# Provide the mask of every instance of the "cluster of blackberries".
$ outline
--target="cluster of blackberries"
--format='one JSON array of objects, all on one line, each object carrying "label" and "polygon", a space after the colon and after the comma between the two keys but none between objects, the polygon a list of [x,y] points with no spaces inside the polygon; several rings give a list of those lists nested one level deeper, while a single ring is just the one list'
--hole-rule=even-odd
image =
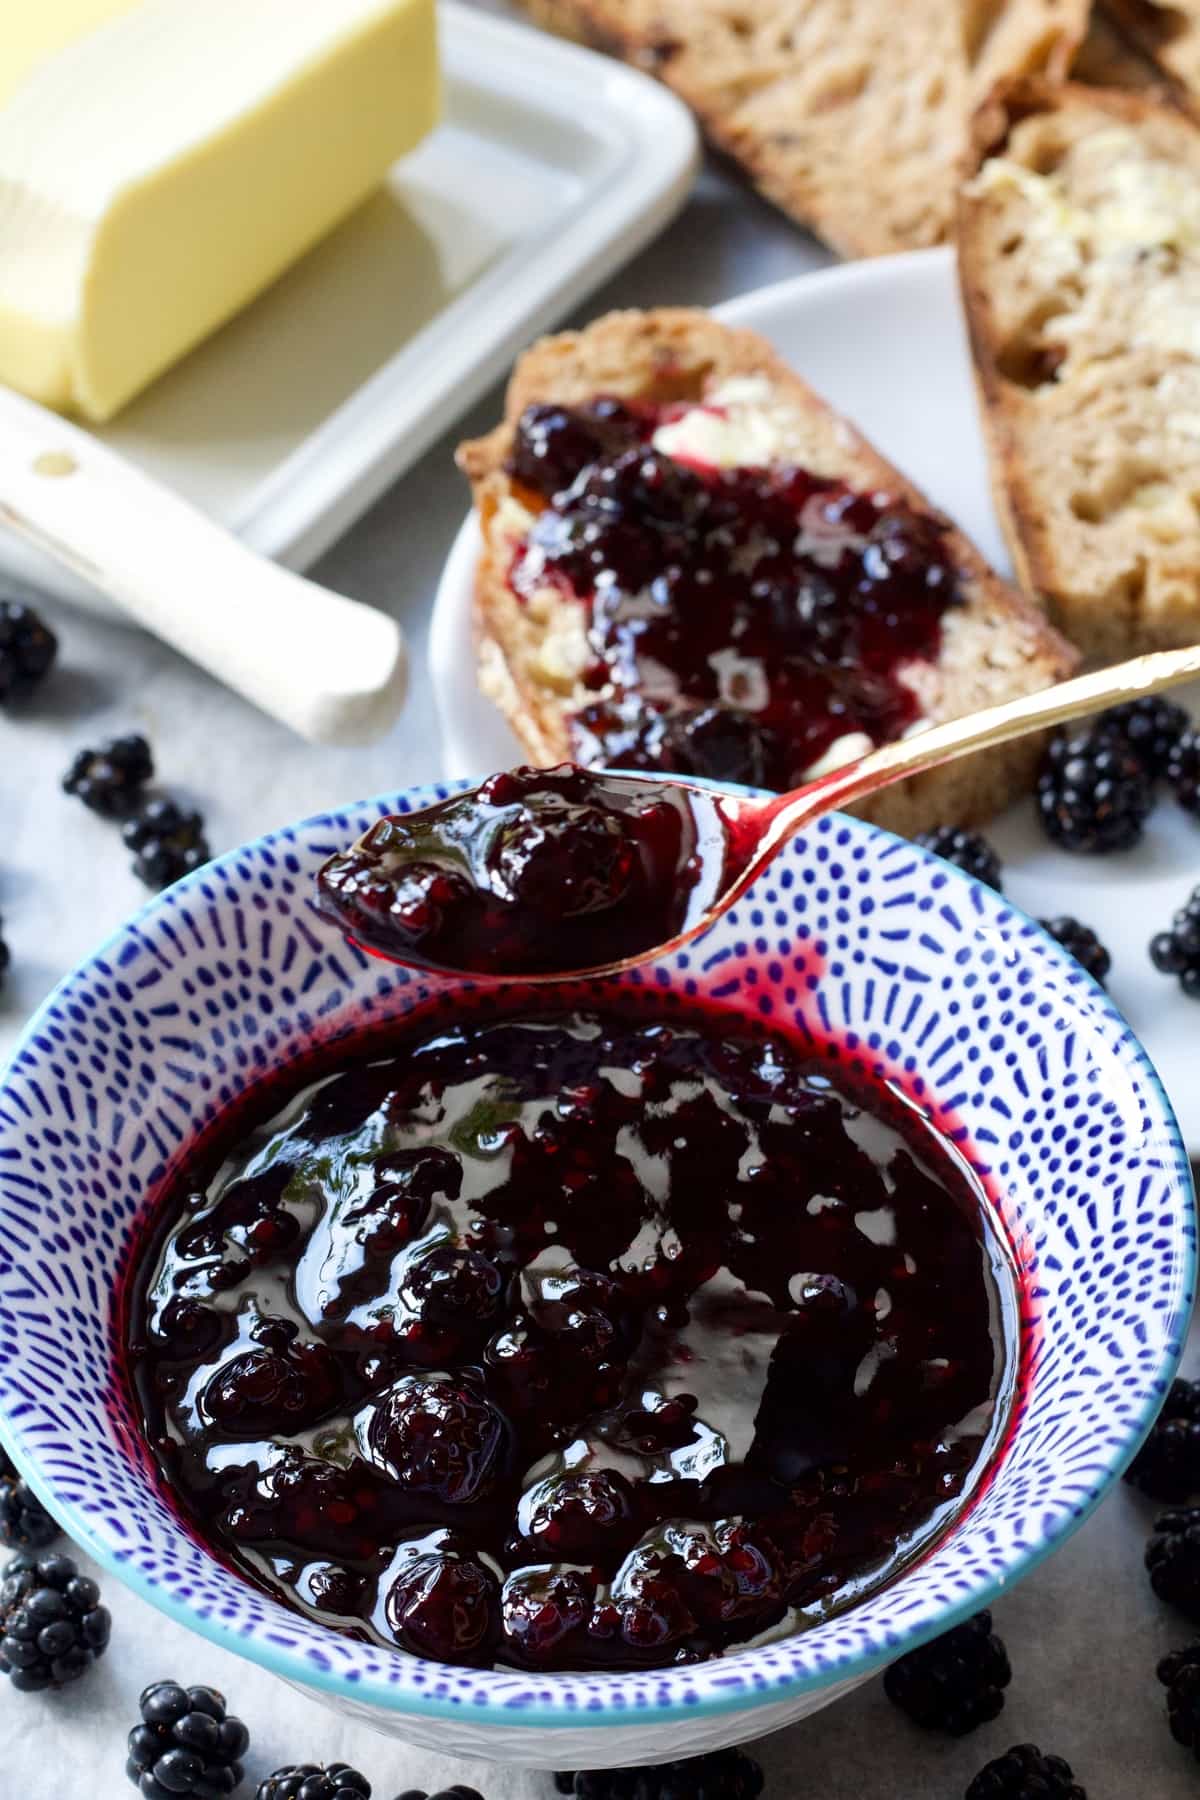
[{"label": "cluster of blackberries", "polygon": [[47,1548],[59,1535],[56,1523],[41,1504],[5,1454],[0,1450],[0,1544],[9,1549],[24,1551],[37,1551]]},{"label": "cluster of blackberries", "polygon": [[[1196,1622],[1200,1622],[1200,1506],[1190,1506],[1158,1516],[1146,1548],[1145,1560],[1154,1594]],[[1158,1665],[1157,1676],[1167,1691],[1167,1718],[1173,1737],[1200,1759],[1200,1640],[1165,1656]],[[1160,1469],[1166,1470],[1169,1485],[1177,1485],[1180,1465],[1173,1453],[1165,1453]],[[1166,1421],[1167,1430],[1176,1421]]]},{"label": "cluster of blackberries", "polygon": [[1127,1472],[1126,1479],[1151,1498],[1169,1505],[1179,1505],[1200,1494],[1200,1382],[1175,1379],[1153,1428]]},{"label": "cluster of blackberries", "polygon": [[[370,1782],[359,1771],[339,1762],[324,1767],[309,1764],[284,1767],[264,1779],[257,1789],[256,1800],[370,1800],[372,1791]],[[459,1784],[432,1794],[414,1789],[405,1790],[396,1800],[484,1800],[477,1790]]]},{"label": "cluster of blackberries", "polygon": [[1054,734],[1043,756],[1037,782],[1037,809],[1044,829],[1053,842],[1070,851],[1097,854],[1128,850],[1140,841],[1146,821],[1155,804],[1158,783],[1165,778],[1187,809],[1200,812],[1200,743],[1182,706],[1152,695],[1108,710],[1086,725],[1066,728]]},{"label": "cluster of blackberries", "polygon": [[1164,1656],[1157,1666],[1157,1677],[1166,1689],[1167,1714],[1169,1727],[1174,1738],[1200,1761],[1200,1641]]},{"label": "cluster of blackberries", "polygon": [[[1146,1547],[1145,1560],[1152,1588],[1158,1597],[1200,1624],[1200,1504],[1187,1504],[1200,1498],[1200,1382],[1175,1380],[1156,1422],[1126,1478],[1150,1497],[1171,1505],[1173,1509],[1158,1516]],[[1196,1712],[1197,1738],[1200,1742],[1200,1703]]]},{"label": "cluster of blackberries", "polygon": [[16,1689],[30,1691],[61,1687],[79,1678],[107,1648],[111,1631],[111,1617],[100,1603],[99,1589],[67,1556],[22,1554],[11,1560],[0,1575],[0,1671],[7,1675]]},{"label": "cluster of blackberries", "polygon": [[1154,802],[1155,784],[1145,765],[1123,737],[1095,726],[1055,733],[1043,756],[1036,789],[1038,813],[1045,832],[1061,849],[1097,855],[1129,850],[1139,842]]},{"label": "cluster of blackberries", "polygon": [[[308,1764],[285,1767],[264,1779],[257,1789],[256,1800],[370,1800],[372,1786],[360,1772],[344,1764],[333,1764],[323,1767]],[[396,1800],[484,1800],[476,1790],[459,1784],[432,1794],[414,1789],[405,1790]]]},{"label": "cluster of blackberries", "polygon": [[1156,1519],[1153,1532],[1146,1546],[1145,1561],[1152,1588],[1157,1596],[1200,1624],[1200,1506],[1189,1506],[1163,1513]]},{"label": "cluster of blackberries", "polygon": [[1004,1689],[1010,1684],[1012,1673],[1004,1642],[993,1632],[991,1614],[985,1610],[937,1639],[900,1658],[885,1671],[884,1688],[889,1698],[919,1726],[957,1736],[965,1735],[998,1716],[1004,1705]]},{"label": "cluster of blackberries", "polygon": [[[915,836],[916,844],[960,868],[970,876],[999,892],[1003,891],[1001,860],[994,848],[981,834],[950,826],[944,826]],[[1096,981],[1103,985],[1111,968],[1111,956],[1093,930],[1072,917],[1062,915],[1040,921],[1044,929],[1061,944]]]},{"label": "cluster of blackberries", "polygon": [[129,734],[106,741],[96,749],[84,748],[77,753],[63,778],[62,785],[65,792],[76,797],[91,810],[108,819],[121,819],[133,812],[141,801],[143,788],[154,774],[153,756],[147,739],[139,734]]},{"label": "cluster of blackberries", "polygon": [[965,1800],[1087,1800],[1086,1791],[1075,1781],[1071,1766],[1060,1757],[1043,1754],[1036,1745],[1022,1744],[1011,1748],[1002,1756],[990,1762],[976,1775],[967,1788]]},{"label": "cluster of blackberries", "polygon": [[0,598],[0,703],[30,692],[47,677],[55,661],[58,645],[55,635],[29,605],[14,598]]},{"label": "cluster of blackberries", "polygon": [[[140,1700],[141,1722],[130,1733],[127,1772],[146,1800],[170,1800],[173,1795],[197,1800],[219,1800],[239,1787],[244,1773],[242,1760],[250,1744],[246,1725],[228,1713],[224,1697],[211,1687],[184,1687],[173,1681],[161,1681],[145,1689]],[[371,1800],[372,1786],[362,1773],[342,1762],[327,1765],[299,1764],[284,1766],[264,1778],[257,1787],[255,1800]],[[484,1800],[476,1790],[457,1785],[433,1795],[409,1789],[397,1800]]]},{"label": "cluster of blackberries", "polygon": [[483,1796],[475,1789],[456,1784],[452,1787],[431,1794],[420,1790],[412,1789],[406,1790],[398,1796],[396,1800],[484,1800]]},{"label": "cluster of blackberries", "polygon": [[359,1772],[344,1764],[332,1764],[325,1767],[309,1764],[283,1767],[263,1780],[258,1787],[256,1800],[370,1800],[372,1786]]},{"label": "cluster of blackberries", "polygon": [[175,1796],[190,1796],[197,1800],[219,1800],[235,1791],[244,1773],[241,1760],[249,1745],[249,1734],[242,1721],[228,1714],[224,1698],[217,1690],[202,1686],[186,1688],[170,1680],[154,1683],[143,1691],[139,1704],[141,1720],[129,1733],[127,1772],[146,1800],[171,1800]]},{"label": "cluster of blackberries", "polygon": [[124,842],[134,853],[133,871],[145,885],[156,890],[164,888],[207,863],[211,857],[201,816],[197,811],[186,811],[169,797],[151,797],[142,804],[133,817],[126,821],[121,832]]},{"label": "cluster of blackberries", "polygon": [[[1200,1504],[1185,1504],[1200,1497],[1200,1381],[1175,1380],[1152,1431],[1127,1472],[1127,1480],[1150,1497],[1175,1508],[1158,1516],[1145,1550],[1145,1563],[1155,1596],[1200,1624]],[[1165,1656],[1158,1665],[1157,1676],[1167,1691],[1167,1718],[1173,1737],[1200,1758],[1200,1641]]]},{"label": "cluster of blackberries", "polygon": [[1155,967],[1162,973],[1176,976],[1185,994],[1192,998],[1200,998],[1200,888],[1196,888],[1180,911],[1176,913],[1169,929],[1156,935],[1151,941],[1150,954]]},{"label": "cluster of blackberries", "polygon": [[[1192,726],[1183,707],[1153,695],[1106,711],[1090,724],[1057,732],[1044,753],[1038,780],[1037,805],[1042,824],[1052,840],[1067,850],[1096,853],[1127,850],[1139,843],[1162,781],[1167,782],[1181,808],[1200,818],[1200,730]],[[1187,996],[1200,999],[1200,887],[1176,915],[1170,928],[1154,936],[1150,948],[1151,960],[1160,972],[1177,977]]]},{"label": "cluster of blackberries", "polygon": [[980,834],[952,826],[942,826],[919,834],[913,839],[916,844],[963,870],[969,876],[999,892],[1003,889],[1001,860],[992,845]]},{"label": "cluster of blackberries", "polygon": [[133,871],[149,888],[162,889],[204,865],[211,857],[200,813],[183,809],[169,797],[146,794],[145,790],[154,773],[152,752],[146,739],[139,734],[130,734],[78,752],[63,779],[63,788],[102,817],[122,821],[122,840],[134,853]]},{"label": "cluster of blackberries", "polygon": [[1039,921],[1044,930],[1068,951],[1077,963],[1099,984],[1103,986],[1111,969],[1111,955],[1093,930],[1067,914]]}]

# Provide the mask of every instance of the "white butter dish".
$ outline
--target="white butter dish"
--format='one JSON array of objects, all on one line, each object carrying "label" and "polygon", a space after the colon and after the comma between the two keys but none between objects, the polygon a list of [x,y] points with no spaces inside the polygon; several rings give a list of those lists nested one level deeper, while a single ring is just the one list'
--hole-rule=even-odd
[{"label": "white butter dish", "polygon": [[[445,121],[418,150],[395,167],[387,187],[261,297],[99,432],[100,439],[237,533],[249,546],[294,568],[305,568],[504,372],[515,354],[664,227],[689,192],[698,157],[697,129],[683,105],[651,79],[591,52],[448,0],[439,7],[446,90]],[[108,608],[94,588],[0,532],[0,569],[88,606]]]}]

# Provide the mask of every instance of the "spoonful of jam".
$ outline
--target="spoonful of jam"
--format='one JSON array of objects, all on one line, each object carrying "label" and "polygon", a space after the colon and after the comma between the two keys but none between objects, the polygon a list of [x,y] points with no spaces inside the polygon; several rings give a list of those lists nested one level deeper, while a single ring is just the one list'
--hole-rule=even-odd
[{"label": "spoonful of jam", "polygon": [[657,945],[698,929],[739,873],[737,803],[675,781],[592,771],[565,764],[548,770],[522,768],[493,776],[476,789],[413,813],[384,817],[357,844],[326,862],[318,877],[319,906],[363,948],[405,963],[500,976],[540,977],[640,960]]},{"label": "spoonful of jam", "polygon": [[760,874],[788,837],[817,817],[940,764],[1200,675],[1199,647],[1155,652],[887,744],[788,794],[767,798],[731,796],[670,778],[562,765],[546,770],[523,768],[493,776],[477,788],[421,810],[384,817],[354,845],[330,858],[318,874],[318,908],[364,949],[396,962],[499,979],[549,980],[613,974],[661,956],[709,929]]}]

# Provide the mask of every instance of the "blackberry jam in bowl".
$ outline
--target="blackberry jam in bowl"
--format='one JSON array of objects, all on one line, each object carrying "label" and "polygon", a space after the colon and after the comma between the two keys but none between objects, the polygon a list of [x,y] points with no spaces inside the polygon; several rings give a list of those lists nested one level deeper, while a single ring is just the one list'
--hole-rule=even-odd
[{"label": "blackberry jam in bowl", "polygon": [[321,1083],[243,1140],[218,1169],[187,1163],[161,1205],[159,1230],[138,1261],[130,1345],[142,1420],[164,1478],[213,1547],[283,1601],[377,1644],[457,1663],[547,1670],[664,1668],[818,1621],[914,1558],[976,1487],[1004,1433],[1017,1380],[1016,1280],[983,1196],[929,1130],[900,1133],[776,1039],[743,1035],[724,1017],[572,1013],[446,1024]]},{"label": "blackberry jam in bowl", "polygon": [[316,871],[381,817],[448,797],[444,789],[414,792],[261,839],[168,890],[64,983],[33,1022],[0,1086],[0,1417],[5,1445],[74,1538],[162,1610],[384,1730],[468,1755],[561,1769],[665,1760],[759,1735],[802,1716],[983,1604],[1081,1522],[1134,1452],[1172,1376],[1192,1299],[1194,1226],[1188,1165],[1153,1070],[1100,989],[1001,896],[876,828],[834,815],[794,840],[713,931],[656,964],[563,991],[410,970],[366,957],[316,911]]}]

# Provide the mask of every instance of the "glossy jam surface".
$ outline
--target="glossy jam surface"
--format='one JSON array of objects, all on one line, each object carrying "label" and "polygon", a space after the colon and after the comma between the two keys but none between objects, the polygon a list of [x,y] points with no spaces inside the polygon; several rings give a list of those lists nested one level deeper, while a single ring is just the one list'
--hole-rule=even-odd
[{"label": "glossy jam surface", "polygon": [[799,785],[839,737],[862,732],[875,744],[899,737],[919,717],[918,701],[901,674],[907,664],[937,658],[944,615],[960,596],[942,525],[888,495],[860,493],[790,465],[720,469],[679,462],[653,448],[655,431],[687,410],[598,400],[579,408],[531,406],[519,422],[509,470],[537,515],[510,568],[511,587],[525,601],[548,586],[585,602],[591,662],[582,679],[596,699],[572,706],[571,753],[579,763],[696,775],[783,790]]},{"label": "glossy jam surface", "polygon": [[623,782],[568,765],[545,771],[525,768],[493,776],[477,790],[411,813],[385,817],[354,846],[330,859],[318,875],[318,905],[364,948],[406,962],[438,968],[509,974],[571,972],[613,964],[667,942],[703,913],[740,867],[742,836],[725,828],[715,799],[670,784]]},{"label": "glossy jam surface", "polygon": [[780,1042],[705,1023],[575,1015],[463,1025],[327,1078],[238,1145],[222,1164],[185,1170],[165,1199],[135,1275],[129,1361],[149,1445],[184,1508],[218,1551],[274,1594],[338,1627],[441,1660],[547,1669],[650,1667],[709,1657],[763,1632],[796,1629],[886,1578],[938,1532],[977,1480],[1002,1431],[1011,1380],[1012,1278],[971,1183],[922,1120],[848,1099]]}]

